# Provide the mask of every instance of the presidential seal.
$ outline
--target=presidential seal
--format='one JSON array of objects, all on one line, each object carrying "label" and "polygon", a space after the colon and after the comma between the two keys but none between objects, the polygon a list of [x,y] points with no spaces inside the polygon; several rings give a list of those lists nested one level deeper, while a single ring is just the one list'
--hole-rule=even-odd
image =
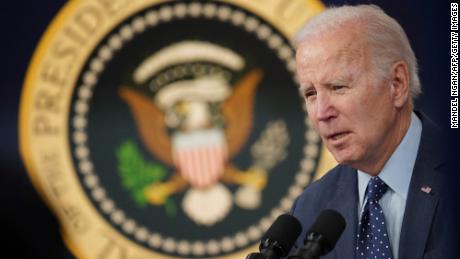
[{"label": "presidential seal", "polygon": [[21,102],[20,130],[22,155],[34,184],[61,221],[64,239],[73,253],[80,258],[243,258],[248,252],[256,250],[260,238],[276,217],[289,210],[294,200],[308,184],[330,166],[330,158],[322,148],[320,140],[308,123],[297,88],[294,52],[289,40],[306,20],[323,9],[317,1],[164,1],[90,0],[69,2],[57,16],[45,34],[37,49],[28,72]]}]

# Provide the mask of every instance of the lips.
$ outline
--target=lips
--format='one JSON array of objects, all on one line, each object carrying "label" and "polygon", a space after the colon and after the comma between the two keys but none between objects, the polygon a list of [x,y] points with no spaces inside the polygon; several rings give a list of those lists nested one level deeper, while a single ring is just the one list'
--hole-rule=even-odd
[{"label": "lips", "polygon": [[338,132],[326,135],[326,139],[329,141],[333,142],[335,144],[339,144],[343,138],[344,139],[350,132],[344,131],[342,132]]}]

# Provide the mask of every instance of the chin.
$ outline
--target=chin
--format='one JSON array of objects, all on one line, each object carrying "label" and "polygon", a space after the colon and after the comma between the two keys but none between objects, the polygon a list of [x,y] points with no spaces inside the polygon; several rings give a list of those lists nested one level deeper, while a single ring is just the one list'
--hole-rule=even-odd
[{"label": "chin", "polygon": [[338,163],[342,165],[353,165],[356,161],[355,154],[352,153],[345,150],[340,150],[342,151],[332,152],[331,152],[337,162]]},{"label": "chin", "polygon": [[334,158],[338,164],[343,164],[343,165],[347,164],[347,160],[340,156],[338,156],[334,154],[333,153]]}]

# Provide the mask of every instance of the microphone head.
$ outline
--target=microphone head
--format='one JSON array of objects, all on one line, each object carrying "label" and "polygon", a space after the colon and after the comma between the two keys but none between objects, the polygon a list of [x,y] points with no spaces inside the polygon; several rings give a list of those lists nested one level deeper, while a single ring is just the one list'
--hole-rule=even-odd
[{"label": "microphone head", "polygon": [[291,249],[300,234],[302,230],[302,227],[299,221],[294,217],[288,214],[283,214],[278,217],[266,232],[263,237],[260,246],[261,250],[274,245],[280,257],[286,256]]},{"label": "microphone head", "polygon": [[307,239],[309,234],[309,233],[313,233],[318,234],[322,236],[322,241],[324,246],[328,251],[332,250],[343,232],[346,226],[345,220],[341,214],[337,211],[328,209],[329,210],[323,210],[316,220],[307,233]]}]

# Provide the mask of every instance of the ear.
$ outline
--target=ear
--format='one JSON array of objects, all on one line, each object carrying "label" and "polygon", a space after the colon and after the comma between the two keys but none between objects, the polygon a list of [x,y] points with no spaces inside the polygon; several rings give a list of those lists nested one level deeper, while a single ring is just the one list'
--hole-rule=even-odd
[{"label": "ear", "polygon": [[392,91],[391,91],[395,107],[400,108],[404,106],[408,102],[409,98],[409,78],[408,67],[404,61],[399,61],[392,65],[391,71],[390,86]]}]

